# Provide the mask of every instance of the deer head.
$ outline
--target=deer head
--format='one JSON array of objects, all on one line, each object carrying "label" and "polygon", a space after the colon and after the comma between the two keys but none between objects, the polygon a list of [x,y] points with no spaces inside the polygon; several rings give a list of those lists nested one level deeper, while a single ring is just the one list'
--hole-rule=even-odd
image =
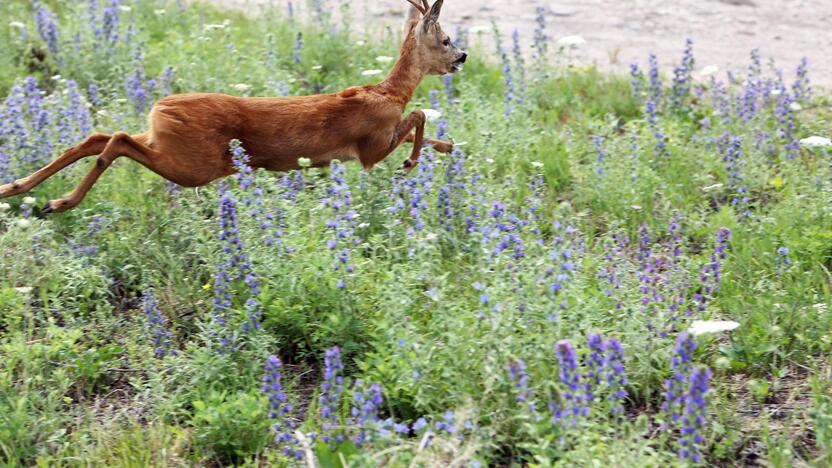
[{"label": "deer head", "polygon": [[458,49],[451,41],[449,36],[445,34],[438,22],[443,0],[436,0],[431,7],[426,0],[406,0],[412,5],[405,23],[405,45],[412,39],[417,61],[420,65],[423,73],[436,75],[456,72],[461,70],[468,54]]}]

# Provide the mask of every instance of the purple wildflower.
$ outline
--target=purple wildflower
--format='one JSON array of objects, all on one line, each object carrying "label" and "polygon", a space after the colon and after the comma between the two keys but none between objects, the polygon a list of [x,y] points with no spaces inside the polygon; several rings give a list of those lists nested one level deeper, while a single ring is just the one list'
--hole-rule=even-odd
[{"label": "purple wildflower", "polygon": [[294,457],[299,460],[303,458],[303,453],[298,446],[298,441],[294,434],[297,425],[291,416],[294,409],[288,402],[288,396],[283,389],[282,385],[281,360],[274,355],[270,355],[267,359],[264,370],[262,390],[268,397],[270,409],[268,417],[274,421],[272,428],[275,432],[275,440],[285,455]]},{"label": "purple wildflower", "polygon": [[676,425],[681,419],[685,401],[686,384],[692,367],[692,363],[693,353],[697,346],[695,339],[691,335],[686,332],[681,332],[677,339],[670,362],[671,366],[671,377],[665,381],[665,400],[661,407],[666,413],[669,419],[664,426],[668,429]]},{"label": "purple wildflower", "polygon": [[160,358],[171,352],[172,336],[166,325],[165,320],[158,305],[156,297],[152,290],[149,290],[144,293],[142,300],[142,309],[146,317],[148,330],[155,348],[155,355]]},{"label": "purple wildflower", "polygon": [[301,32],[298,32],[295,43],[293,47],[293,52],[292,57],[295,63],[301,63],[302,59],[301,55],[304,43],[303,37]]},{"label": "purple wildflower", "polygon": [[520,359],[509,364],[509,377],[514,387],[517,401],[524,404],[528,409],[530,413],[538,417],[537,412],[536,404],[533,400],[533,394],[529,386],[529,377],[526,371],[526,363]]},{"label": "purple wildflower", "polygon": [[59,52],[59,35],[57,21],[54,12],[46,6],[37,1],[33,5],[35,12],[35,19],[37,31],[46,44],[49,51],[52,55],[57,56]]},{"label": "purple wildflower", "polygon": [[792,264],[792,260],[789,256],[790,252],[789,248],[784,246],[780,246],[776,251],[776,256],[775,260],[776,266],[776,271],[778,275],[782,275]]},{"label": "purple wildflower", "polygon": [[696,463],[702,463],[701,445],[704,441],[702,432],[706,424],[707,408],[707,401],[705,397],[709,390],[709,380],[712,375],[711,369],[696,366],[691,369],[687,382],[687,389],[684,399],[684,405],[681,417],[681,436],[679,440],[680,448],[678,452],[680,458]]},{"label": "purple wildflower", "polygon": [[548,43],[549,39],[546,32],[545,8],[537,5],[535,19],[536,25],[533,36],[533,46],[534,52],[533,57],[535,62],[535,66],[540,74],[544,69],[544,65],[547,59]]},{"label": "purple wildflower", "polygon": [[343,391],[343,379],[342,374],[344,365],[341,360],[341,352],[339,347],[335,346],[325,352],[324,369],[324,380],[321,386],[321,392],[319,399],[322,421],[323,441],[340,443],[343,439],[343,435],[338,428],[339,424],[338,410],[340,405],[340,398]]},{"label": "purple wildflower", "polygon": [[691,75],[695,65],[695,61],[693,53],[693,42],[690,38],[686,40],[686,46],[681,64],[674,69],[674,79],[671,92],[674,107],[678,109],[682,106],[684,100],[689,96],[692,84],[692,77]]},{"label": "purple wildflower", "polygon": [[589,415],[589,409],[586,388],[583,382],[583,377],[579,368],[575,351],[568,340],[560,340],[555,345],[555,352],[560,365],[559,380],[563,386],[560,404],[550,405],[554,408],[553,422],[558,422],[565,427],[575,427],[580,418]]}]

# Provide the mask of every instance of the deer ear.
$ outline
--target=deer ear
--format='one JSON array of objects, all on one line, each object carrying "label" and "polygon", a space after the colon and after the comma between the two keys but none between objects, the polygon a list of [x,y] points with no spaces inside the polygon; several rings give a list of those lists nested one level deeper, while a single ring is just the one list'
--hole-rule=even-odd
[{"label": "deer ear", "polygon": [[425,15],[423,21],[423,29],[425,33],[428,33],[430,29],[433,25],[437,23],[441,10],[443,4],[443,0],[436,0],[430,9]]},{"label": "deer ear", "polygon": [[412,5],[409,9],[405,19],[404,28],[404,32],[405,38],[412,31],[414,27],[418,24],[422,17],[422,13],[413,6]]}]

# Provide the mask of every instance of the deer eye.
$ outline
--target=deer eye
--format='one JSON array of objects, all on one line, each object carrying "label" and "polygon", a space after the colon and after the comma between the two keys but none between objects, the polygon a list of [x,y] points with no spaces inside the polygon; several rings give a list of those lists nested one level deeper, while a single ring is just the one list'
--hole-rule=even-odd
[{"label": "deer eye", "polygon": [[450,39],[446,39],[442,41],[443,46],[447,47],[450,46],[451,42]]}]

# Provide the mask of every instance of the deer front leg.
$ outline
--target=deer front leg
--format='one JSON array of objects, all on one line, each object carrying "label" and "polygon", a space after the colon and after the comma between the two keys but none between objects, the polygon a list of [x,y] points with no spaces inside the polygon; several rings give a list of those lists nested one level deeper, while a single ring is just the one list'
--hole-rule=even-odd
[{"label": "deer front leg", "polygon": [[411,129],[415,128],[415,133],[413,139],[413,145],[410,157],[404,161],[402,168],[405,173],[409,173],[418,163],[418,159],[421,153],[424,134],[424,127],[426,120],[425,114],[420,110],[415,110],[408,117],[397,126],[395,137],[399,140],[394,148],[399,146],[411,133]]},{"label": "deer front leg", "polygon": [[412,112],[403,120],[398,123],[393,131],[392,136],[388,133],[373,136],[361,144],[359,152],[359,158],[366,171],[386,157],[405,141],[414,129],[413,146],[410,156],[403,164],[402,169],[407,172],[417,165],[423,141],[425,115],[420,109]]},{"label": "deer front leg", "polygon": [[[447,154],[452,152],[454,147],[453,143],[440,140],[430,139],[423,139],[423,143],[426,144],[431,145],[436,151]],[[404,141],[407,142],[413,142],[415,138],[414,132],[407,135]]]}]

